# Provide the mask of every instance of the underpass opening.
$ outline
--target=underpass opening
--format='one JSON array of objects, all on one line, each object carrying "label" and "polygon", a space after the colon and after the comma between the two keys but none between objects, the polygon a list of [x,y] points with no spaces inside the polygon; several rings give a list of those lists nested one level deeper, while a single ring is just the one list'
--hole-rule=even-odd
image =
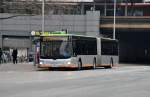
[{"label": "underpass opening", "polygon": [[[149,39],[150,33],[150,29],[116,29],[116,36],[119,41],[119,56],[120,62],[138,63],[150,63],[150,47],[149,42],[150,44],[150,37]],[[112,34],[112,29],[106,29],[108,30],[104,29],[106,30],[103,29],[101,34],[103,34],[105,36],[112,37],[113,33]]]}]

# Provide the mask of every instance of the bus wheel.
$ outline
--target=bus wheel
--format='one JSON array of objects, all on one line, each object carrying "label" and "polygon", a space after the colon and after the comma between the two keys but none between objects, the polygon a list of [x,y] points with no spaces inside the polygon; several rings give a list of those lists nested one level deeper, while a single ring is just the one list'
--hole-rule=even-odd
[{"label": "bus wheel", "polygon": [[113,58],[111,56],[110,61],[110,65],[103,68],[110,69],[113,67]]},{"label": "bus wheel", "polygon": [[96,69],[96,58],[94,58],[93,61],[93,69]]},{"label": "bus wheel", "polygon": [[113,58],[111,56],[110,61],[110,66],[107,68],[112,68],[114,64],[113,63]]},{"label": "bus wheel", "polygon": [[78,62],[78,70],[81,70],[82,68],[82,63],[81,58]]}]

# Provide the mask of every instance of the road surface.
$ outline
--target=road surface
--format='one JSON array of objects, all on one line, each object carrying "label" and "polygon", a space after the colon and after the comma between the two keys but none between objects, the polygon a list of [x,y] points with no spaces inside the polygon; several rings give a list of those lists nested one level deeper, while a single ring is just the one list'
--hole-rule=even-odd
[{"label": "road surface", "polygon": [[47,71],[49,70],[43,71],[37,71],[33,69],[34,70],[28,71],[29,70],[23,71],[16,71],[15,69],[9,70],[0,70],[0,97],[150,97],[150,66],[123,66],[121,67],[115,67],[112,69],[100,69],[92,70],[92,69],[77,71],[66,71],[60,70]]}]

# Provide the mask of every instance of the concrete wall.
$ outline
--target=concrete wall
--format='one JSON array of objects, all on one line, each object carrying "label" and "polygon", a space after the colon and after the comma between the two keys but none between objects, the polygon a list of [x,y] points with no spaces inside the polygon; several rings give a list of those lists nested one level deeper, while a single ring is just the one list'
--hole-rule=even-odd
[{"label": "concrete wall", "polygon": [[100,33],[99,29],[100,19],[100,12],[97,11],[97,12],[92,11],[88,11],[86,17],[86,34],[90,36],[99,36],[99,31]]},{"label": "concrete wall", "polygon": [[4,47],[8,47],[9,49],[9,47],[13,48],[17,48],[15,47],[20,48],[30,48],[31,44],[31,43],[30,39],[24,38],[23,39],[17,38],[4,38],[3,41],[3,45]]},{"label": "concrete wall", "polygon": [[[86,34],[86,32],[91,33],[90,35],[94,35],[93,34],[93,32],[96,36],[99,32],[99,25],[100,13],[97,11],[88,11],[86,15],[53,15],[45,16],[45,31],[56,31],[64,29],[68,29],[68,31],[75,34],[79,32],[81,34]],[[6,32],[9,33],[17,35],[20,34],[24,35],[25,33],[22,32],[26,32],[37,31],[41,30],[42,25],[41,23],[42,19],[41,16],[16,16],[16,17],[0,20],[2,22],[0,23],[1,27],[0,30],[3,30],[6,34]],[[12,15],[8,15],[4,16],[3,14],[3,17],[9,17]],[[17,33],[18,32],[20,33]]]},{"label": "concrete wall", "polygon": [[[87,15],[53,15],[45,16],[45,31],[59,31],[63,29],[68,29],[68,32],[72,34],[77,34],[86,35],[95,36],[99,35],[99,26],[100,12],[98,11],[89,11],[85,14]],[[42,24],[41,26],[42,19],[41,16],[23,16],[8,14],[0,14],[0,31],[3,36],[14,36],[18,36],[18,38],[21,36],[30,36],[30,32],[33,31],[41,31]],[[24,40],[20,40],[20,42],[18,41],[16,45],[14,42],[12,42],[16,40],[10,41],[10,39],[8,39],[3,42],[4,47],[5,46],[15,47],[14,46],[14,45],[18,47],[22,46],[23,47],[29,47],[29,45],[27,45],[31,42]],[[0,36],[0,42],[2,45],[1,41],[2,41]],[[23,45],[22,44],[22,43],[27,43]],[[8,38],[10,37],[6,37]]]}]

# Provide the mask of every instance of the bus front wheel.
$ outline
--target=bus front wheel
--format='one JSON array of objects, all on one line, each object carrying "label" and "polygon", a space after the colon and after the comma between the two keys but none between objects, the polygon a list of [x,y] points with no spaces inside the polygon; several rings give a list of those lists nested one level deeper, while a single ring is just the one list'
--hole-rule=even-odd
[{"label": "bus front wheel", "polygon": [[94,58],[93,61],[93,69],[96,69],[96,58]]}]

